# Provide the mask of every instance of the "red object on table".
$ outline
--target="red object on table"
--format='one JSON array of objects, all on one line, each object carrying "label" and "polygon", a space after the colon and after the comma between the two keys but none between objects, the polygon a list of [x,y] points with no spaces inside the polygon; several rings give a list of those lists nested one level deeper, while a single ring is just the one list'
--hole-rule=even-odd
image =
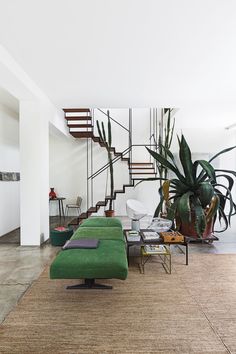
[{"label": "red object on table", "polygon": [[49,194],[49,198],[52,199],[58,198],[57,197],[57,196],[54,190],[54,188],[50,188],[51,190]]}]

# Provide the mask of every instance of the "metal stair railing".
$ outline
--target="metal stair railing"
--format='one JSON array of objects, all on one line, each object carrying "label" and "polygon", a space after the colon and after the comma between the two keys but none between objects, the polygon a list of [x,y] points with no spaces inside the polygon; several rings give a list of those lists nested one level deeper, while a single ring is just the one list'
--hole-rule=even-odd
[{"label": "metal stair railing", "polygon": [[[134,148],[132,147],[156,147],[156,145],[154,144],[133,144],[120,153],[118,154],[121,156],[115,156],[112,160],[112,164],[114,164],[118,161],[120,160],[126,155]],[[88,180],[93,179],[109,168],[110,165],[109,162],[107,163],[91,175],[88,178]],[[133,162],[129,161],[129,165],[130,164]]]}]

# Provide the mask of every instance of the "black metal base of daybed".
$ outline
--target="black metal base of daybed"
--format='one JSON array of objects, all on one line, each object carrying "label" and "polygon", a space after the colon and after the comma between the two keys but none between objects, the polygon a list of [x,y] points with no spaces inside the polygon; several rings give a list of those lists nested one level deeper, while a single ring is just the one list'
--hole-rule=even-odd
[{"label": "black metal base of daybed", "polygon": [[108,285],[106,285],[100,284],[95,282],[95,279],[84,279],[84,283],[70,286],[67,286],[66,289],[99,289],[112,289],[112,286]]}]

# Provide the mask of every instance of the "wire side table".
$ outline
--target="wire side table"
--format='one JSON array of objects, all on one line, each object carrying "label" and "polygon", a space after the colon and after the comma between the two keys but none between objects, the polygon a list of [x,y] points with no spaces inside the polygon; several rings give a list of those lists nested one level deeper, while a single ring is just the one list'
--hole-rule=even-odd
[{"label": "wire side table", "polygon": [[144,273],[144,271],[145,265],[152,256],[159,256],[160,260],[161,260],[161,264],[166,272],[166,273],[171,274],[171,269],[172,265],[171,260],[171,253],[170,246],[163,245],[163,246],[162,250],[157,252],[153,251],[154,252],[149,252],[145,250],[145,246],[141,246],[141,257],[140,270],[143,275]]}]

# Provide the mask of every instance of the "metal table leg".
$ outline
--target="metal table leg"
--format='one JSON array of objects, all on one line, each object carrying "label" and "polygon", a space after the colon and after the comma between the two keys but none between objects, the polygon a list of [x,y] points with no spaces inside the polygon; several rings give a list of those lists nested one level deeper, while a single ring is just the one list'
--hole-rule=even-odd
[{"label": "metal table leg", "polygon": [[61,200],[61,208],[63,217],[65,220],[65,215],[64,211],[63,200]]},{"label": "metal table leg", "polygon": [[186,243],[186,265],[188,265],[188,243]]},{"label": "metal table leg", "polygon": [[58,198],[59,211],[59,216],[61,220],[61,203],[60,205],[61,200],[59,199]]}]

